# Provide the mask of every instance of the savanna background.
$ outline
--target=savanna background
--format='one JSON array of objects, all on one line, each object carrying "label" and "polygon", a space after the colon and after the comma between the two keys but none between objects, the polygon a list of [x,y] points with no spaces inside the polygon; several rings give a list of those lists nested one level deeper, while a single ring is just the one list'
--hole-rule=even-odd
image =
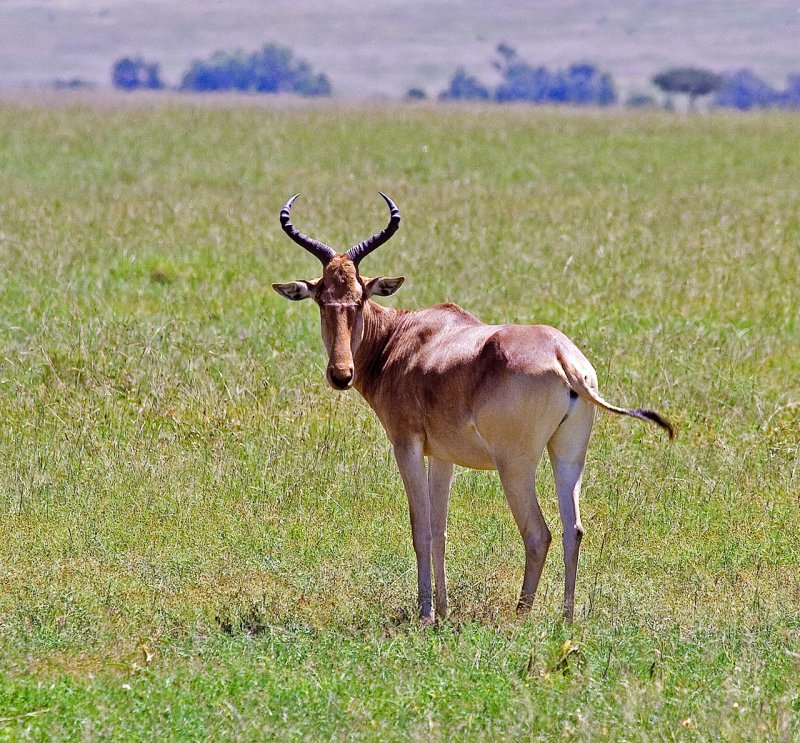
[{"label": "savanna background", "polygon": [[[332,65],[313,58],[335,83],[332,99],[110,93],[105,90],[53,91],[4,84],[0,112],[0,739],[366,739],[791,740],[800,735],[800,534],[797,511],[800,343],[798,284],[800,273],[800,119],[792,111],[675,113],[649,110],[390,102],[338,93]],[[522,545],[495,474],[456,471],[448,547],[452,615],[432,631],[415,624],[415,570],[405,498],[385,436],[363,400],[327,389],[316,310],[280,299],[269,283],[316,276],[316,260],[285,238],[276,216],[287,197],[301,190],[292,220],[302,231],[343,249],[384,227],[387,213],[377,190],[387,191],[402,209],[403,225],[391,242],[364,261],[365,272],[409,277],[391,306],[414,308],[449,299],[489,322],[543,322],[565,330],[596,365],[605,397],[621,404],[650,405],[669,415],[679,432],[671,446],[655,427],[599,415],[583,489],[584,539],[573,626],[559,621],[563,571],[556,538],[531,616],[518,620],[513,611],[523,568]],[[547,462],[539,470],[540,501],[554,534],[561,528]],[[87,76],[87,69],[66,59],[59,74]],[[77,13],[91,4],[50,3],[56,20],[67,6]],[[17,2],[2,10],[12,19],[32,8]],[[103,75],[122,48],[110,44]]]}]

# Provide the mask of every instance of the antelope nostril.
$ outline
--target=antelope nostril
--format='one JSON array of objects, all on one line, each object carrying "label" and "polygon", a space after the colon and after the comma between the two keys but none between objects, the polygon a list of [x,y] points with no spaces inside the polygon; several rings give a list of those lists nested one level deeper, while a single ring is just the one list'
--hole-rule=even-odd
[{"label": "antelope nostril", "polygon": [[328,377],[329,381],[334,388],[341,390],[345,390],[351,385],[353,378],[353,374],[352,370],[341,371],[330,368],[328,371]]}]

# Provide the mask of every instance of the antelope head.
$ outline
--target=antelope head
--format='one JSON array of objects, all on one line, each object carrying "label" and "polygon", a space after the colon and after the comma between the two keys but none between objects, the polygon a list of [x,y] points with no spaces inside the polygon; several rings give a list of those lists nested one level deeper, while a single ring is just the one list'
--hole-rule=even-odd
[{"label": "antelope head", "polygon": [[390,296],[401,286],[405,277],[386,277],[368,278],[360,274],[359,263],[367,255],[388,241],[400,226],[400,211],[389,197],[381,193],[390,210],[390,221],[385,229],[341,254],[330,247],[299,232],[290,222],[290,210],[299,193],[292,197],[280,211],[280,221],[283,229],[291,239],[319,259],[323,268],[322,276],[316,279],[271,284],[273,288],[285,298],[296,301],[312,297],[320,309],[322,338],[328,355],[326,379],[335,390],[347,390],[354,382],[354,357],[364,334],[364,310],[371,296]]}]

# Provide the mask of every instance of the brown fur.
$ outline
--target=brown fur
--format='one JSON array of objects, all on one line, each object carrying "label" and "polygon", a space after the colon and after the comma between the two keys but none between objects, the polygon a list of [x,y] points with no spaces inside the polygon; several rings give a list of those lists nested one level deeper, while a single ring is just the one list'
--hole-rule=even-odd
[{"label": "brown fur", "polygon": [[365,279],[348,255],[335,255],[324,267],[323,276],[315,281],[275,285],[276,290],[292,300],[313,297],[320,309],[322,336],[329,356],[327,379],[337,390],[354,386],[376,412],[392,444],[409,501],[414,547],[417,558],[420,613],[424,622],[433,621],[431,559],[436,579],[436,613],[443,616],[448,609],[444,558],[447,506],[454,463],[473,469],[497,469],[526,548],[525,576],[518,606],[523,612],[532,604],[551,538],[535,496],[535,474],[542,452],[547,448],[553,468],[562,523],[566,571],[564,616],[572,618],[578,554],[583,533],[578,502],[585,457],[596,407],[657,423],[672,435],[672,426],[660,415],[648,410],[617,408],[599,397],[595,371],[579,349],[561,332],[549,326],[487,325],[454,304],[444,304],[417,311],[392,310],[378,305],[368,296],[393,294],[403,279]]}]

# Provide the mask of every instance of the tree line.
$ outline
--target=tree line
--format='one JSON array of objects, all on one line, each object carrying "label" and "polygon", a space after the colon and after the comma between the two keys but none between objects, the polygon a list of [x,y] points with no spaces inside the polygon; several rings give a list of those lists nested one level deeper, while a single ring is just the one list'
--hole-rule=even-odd
[{"label": "tree line", "polygon": [[[611,75],[590,64],[574,64],[559,70],[531,64],[521,58],[513,47],[501,42],[497,47],[493,66],[500,73],[501,82],[492,89],[462,67],[457,69],[446,88],[436,96],[440,101],[464,101],[525,102],[535,104],[565,104],[585,106],[609,106],[619,103],[618,95]],[[275,44],[267,44],[252,53],[217,51],[206,59],[195,60],[183,74],[176,90],[194,92],[227,91],[262,93],[291,93],[303,96],[331,96],[332,84],[326,74],[314,72],[306,61],[295,58],[291,49]],[[652,83],[665,94],[667,107],[672,107],[674,95],[685,95],[691,109],[699,98],[711,96],[711,106],[744,110],[769,107],[800,108],[800,74],[789,75],[785,89],[776,89],[747,68],[720,74],[703,68],[679,67],[666,70],[652,77]],[[113,86],[123,90],[157,90],[167,88],[161,77],[159,64],[139,57],[124,57],[114,63],[111,74]],[[648,94],[632,94],[624,103],[633,107],[657,105],[657,101]],[[425,99],[429,96],[422,88],[414,87],[406,92],[406,99]]]},{"label": "tree line", "polygon": [[617,95],[611,76],[588,64],[575,64],[564,70],[552,71],[545,67],[534,67],[520,58],[514,48],[501,43],[497,48],[497,58],[492,64],[500,74],[503,81],[492,90],[462,68],[458,69],[446,89],[438,95],[439,100],[491,100],[502,103],[509,102],[518,102],[608,106],[617,102]]},{"label": "tree line", "polygon": [[[267,44],[257,51],[246,53],[238,50],[233,53],[218,51],[205,60],[195,60],[183,74],[177,90],[197,92],[228,91],[262,93],[292,93],[304,96],[331,96],[331,85],[327,75],[314,73],[307,61],[295,59],[292,51],[288,48],[273,44]],[[127,91],[148,89],[153,90],[165,89],[166,85],[161,78],[159,64],[147,61],[140,57],[125,57],[116,61],[112,68],[111,76],[114,87]]]}]

